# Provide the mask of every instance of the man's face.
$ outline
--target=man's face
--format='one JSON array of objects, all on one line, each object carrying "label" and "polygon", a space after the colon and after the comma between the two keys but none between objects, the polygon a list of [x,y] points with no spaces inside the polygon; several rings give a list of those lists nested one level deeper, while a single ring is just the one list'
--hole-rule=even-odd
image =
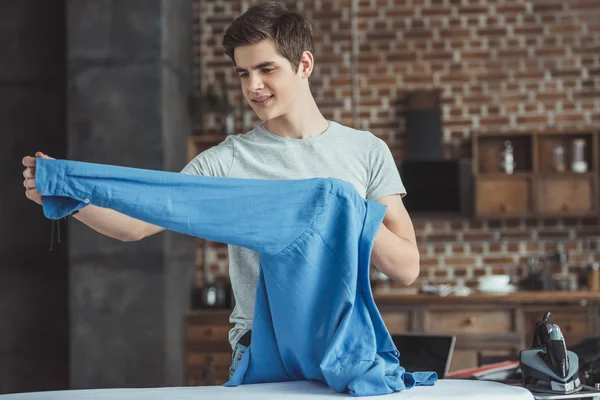
[{"label": "man's face", "polygon": [[240,79],[244,96],[259,118],[263,121],[271,120],[288,113],[297,96],[302,77],[299,72],[293,70],[289,61],[278,52],[274,42],[270,40],[264,40],[254,44],[235,48],[234,55],[236,62],[238,75]]}]

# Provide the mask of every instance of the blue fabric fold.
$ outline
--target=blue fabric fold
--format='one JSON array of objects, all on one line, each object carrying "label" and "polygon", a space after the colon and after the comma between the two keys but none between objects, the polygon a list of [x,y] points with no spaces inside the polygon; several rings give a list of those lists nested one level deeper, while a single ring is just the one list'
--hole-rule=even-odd
[{"label": "blue fabric fold", "polygon": [[375,237],[387,208],[382,204],[362,198],[351,184],[340,180],[325,178],[298,180],[269,180],[208,177],[62,160],[37,159],[36,185],[43,197],[44,215],[51,219],[61,218],[89,204],[112,209],[135,218],[178,232],[218,242],[243,246],[260,253],[260,265],[251,343],[235,372],[225,386],[297,380],[319,380],[338,392],[346,392],[355,396],[380,395],[409,389],[417,385],[434,385],[438,378],[434,371],[407,372],[400,364],[397,350],[374,302],[369,280],[370,255]]}]

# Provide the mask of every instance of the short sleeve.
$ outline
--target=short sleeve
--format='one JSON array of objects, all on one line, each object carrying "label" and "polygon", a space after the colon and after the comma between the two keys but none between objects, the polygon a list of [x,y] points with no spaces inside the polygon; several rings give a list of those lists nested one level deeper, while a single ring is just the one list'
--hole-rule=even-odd
[{"label": "short sleeve", "polygon": [[406,191],[400,176],[399,171],[392,154],[387,144],[379,138],[375,137],[369,156],[369,178],[366,193],[366,199],[371,200],[377,200],[383,197],[398,194],[402,196],[406,196]]},{"label": "short sleeve", "polygon": [[228,135],[225,140],[217,145],[202,152],[193,159],[182,169],[181,173],[193,175],[211,176],[218,177],[227,177],[229,173],[234,160],[234,147],[232,137]]}]

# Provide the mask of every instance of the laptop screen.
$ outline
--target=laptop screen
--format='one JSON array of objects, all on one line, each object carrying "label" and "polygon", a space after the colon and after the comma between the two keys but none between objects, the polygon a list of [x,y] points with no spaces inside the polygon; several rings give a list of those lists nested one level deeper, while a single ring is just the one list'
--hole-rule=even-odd
[{"label": "laptop screen", "polygon": [[448,371],[453,353],[456,337],[451,335],[438,335],[405,333],[407,334],[400,334],[392,335],[392,339],[400,354],[399,357],[400,364],[407,372],[430,371],[435,371],[439,378],[443,378]]}]

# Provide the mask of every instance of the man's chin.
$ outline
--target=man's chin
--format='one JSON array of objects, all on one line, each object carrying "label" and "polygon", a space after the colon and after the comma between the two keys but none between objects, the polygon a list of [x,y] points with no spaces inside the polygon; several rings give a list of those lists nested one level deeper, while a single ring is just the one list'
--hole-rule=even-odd
[{"label": "man's chin", "polygon": [[264,122],[275,119],[280,116],[280,115],[273,112],[265,112],[261,110],[263,112],[257,112],[255,109],[255,113],[260,120]]}]

